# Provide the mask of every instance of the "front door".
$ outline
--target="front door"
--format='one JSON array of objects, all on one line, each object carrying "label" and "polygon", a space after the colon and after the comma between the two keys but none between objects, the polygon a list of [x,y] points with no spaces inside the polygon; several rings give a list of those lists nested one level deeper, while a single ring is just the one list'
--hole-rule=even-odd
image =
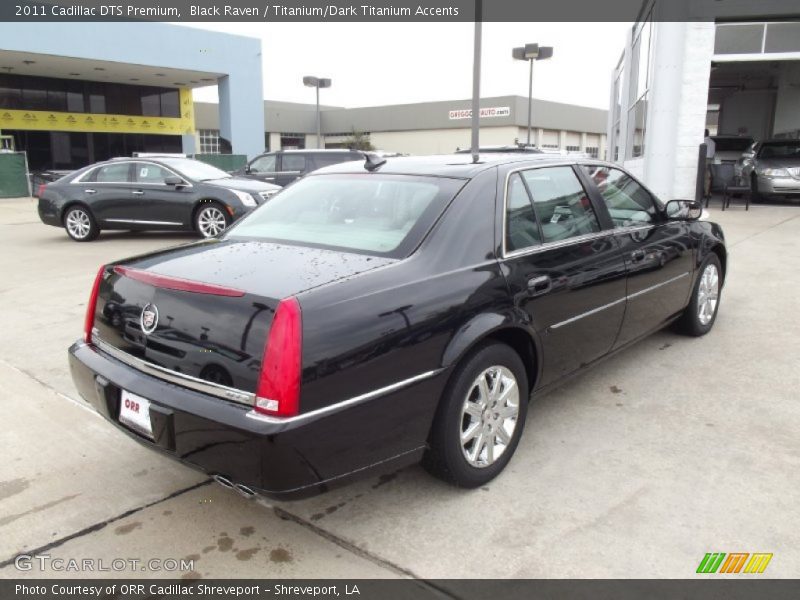
[{"label": "front door", "polygon": [[667,220],[651,194],[631,176],[619,169],[598,165],[584,165],[584,171],[594,184],[614,224],[617,238],[628,268],[626,313],[616,346],[620,346],[651,331],[682,311],[688,301],[692,280],[693,243],[687,222]]},{"label": "front door", "polygon": [[277,156],[275,153],[269,153],[258,157],[249,163],[245,171],[246,176],[262,181],[275,184],[278,173]]},{"label": "front door", "polygon": [[155,163],[138,162],[133,165],[133,189],[132,193],[136,207],[136,219],[140,221],[142,226],[160,228],[172,228],[191,225],[192,210],[191,187],[168,185],[164,181],[169,177],[178,177],[175,173]]},{"label": "front door", "polygon": [[607,353],[618,335],[625,309],[625,265],[612,229],[598,218],[597,212],[572,165],[529,169],[511,173],[506,192],[504,263],[510,289],[516,305],[527,313],[542,345],[543,357],[541,386],[553,382]]}]

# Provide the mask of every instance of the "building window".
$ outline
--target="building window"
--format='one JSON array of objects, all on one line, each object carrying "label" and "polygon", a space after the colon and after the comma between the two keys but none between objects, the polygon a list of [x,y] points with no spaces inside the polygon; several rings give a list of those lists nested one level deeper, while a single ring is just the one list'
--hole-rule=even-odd
[{"label": "building window", "polygon": [[543,148],[553,149],[557,149],[559,148],[558,144],[546,143],[545,143],[540,146]]},{"label": "building window", "polygon": [[82,113],[87,111],[91,113],[180,118],[180,94],[178,89],[110,83],[92,82],[22,75],[0,74],[0,109],[16,109]]},{"label": "building window", "polygon": [[301,133],[281,133],[281,149],[305,149],[305,134]]},{"label": "building window", "polygon": [[566,145],[565,148],[568,152],[579,152],[580,150],[580,146],[572,145]]},{"label": "building window", "polygon": [[619,151],[622,98],[622,87],[624,64],[624,53],[620,59],[615,71],[614,79],[612,115],[611,147],[613,154],[612,161],[619,161]]},{"label": "building window", "polygon": [[200,154],[220,154],[220,143],[219,130],[209,129],[200,129],[198,133],[200,144]]},{"label": "building window", "polygon": [[647,109],[651,76],[652,36],[653,28],[651,7],[645,19],[635,26],[632,48],[632,56],[629,87],[629,106],[627,118],[628,142],[626,146],[626,158],[637,158],[644,155],[645,142]]},{"label": "building window", "polygon": [[593,158],[598,158],[599,156],[599,147],[588,147],[588,145],[585,149],[586,153]]}]

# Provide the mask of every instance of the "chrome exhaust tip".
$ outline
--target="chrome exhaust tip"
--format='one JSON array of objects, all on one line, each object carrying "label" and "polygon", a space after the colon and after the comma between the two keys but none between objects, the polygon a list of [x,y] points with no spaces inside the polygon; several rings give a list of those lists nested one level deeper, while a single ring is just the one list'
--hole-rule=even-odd
[{"label": "chrome exhaust tip", "polygon": [[236,491],[244,497],[248,499],[252,499],[257,496],[256,492],[247,486],[240,484],[235,484]]},{"label": "chrome exhaust tip", "polygon": [[232,481],[221,475],[217,474],[212,476],[215,482],[216,482],[226,489],[234,489],[235,485]]}]

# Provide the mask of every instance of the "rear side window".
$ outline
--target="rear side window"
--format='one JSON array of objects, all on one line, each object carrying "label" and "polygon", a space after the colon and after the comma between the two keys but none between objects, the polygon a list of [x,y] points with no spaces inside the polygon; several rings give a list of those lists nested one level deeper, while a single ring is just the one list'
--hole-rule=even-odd
[{"label": "rear side window", "polygon": [[356,175],[319,175],[304,178],[289,186],[231,228],[225,238],[238,239],[253,239],[304,246],[327,248],[397,258],[405,257],[413,251],[452,198],[465,182],[460,180],[437,177],[425,177],[375,174],[367,177]]},{"label": "rear side window", "polygon": [[93,181],[100,182],[129,182],[129,163],[120,163],[118,164],[112,164],[101,167],[96,171],[92,179]]},{"label": "rear side window", "polygon": [[519,250],[540,244],[541,238],[539,227],[536,221],[532,202],[519,173],[513,173],[509,179],[507,192],[506,209],[506,250],[511,251]]},{"label": "rear side window", "polygon": [[616,227],[632,227],[655,222],[657,215],[657,209],[652,196],[636,181],[630,176],[618,169],[594,165],[584,165],[583,168],[589,177],[593,180],[601,194]]},{"label": "rear side window", "polygon": [[281,171],[301,172],[305,170],[306,159],[303,155],[287,154],[283,154],[281,160]]},{"label": "rear side window", "polygon": [[600,231],[599,222],[586,192],[570,166],[535,169],[522,172],[522,176],[532,197],[535,214],[541,226],[543,242],[559,241]]}]

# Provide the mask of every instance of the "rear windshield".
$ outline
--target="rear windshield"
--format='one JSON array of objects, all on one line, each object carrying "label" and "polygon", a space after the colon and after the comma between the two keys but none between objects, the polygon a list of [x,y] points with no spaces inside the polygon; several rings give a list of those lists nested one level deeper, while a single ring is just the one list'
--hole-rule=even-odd
[{"label": "rear windshield", "polygon": [[800,159],[800,140],[788,140],[784,142],[772,142],[763,144],[759,152],[759,158],[795,158]]},{"label": "rear windshield", "polygon": [[371,174],[342,174],[338,175],[321,175],[307,177],[286,188],[238,223],[225,237],[229,239],[254,239],[333,249],[396,258],[406,257],[415,249],[433,223],[464,183],[463,180],[433,177]]}]

